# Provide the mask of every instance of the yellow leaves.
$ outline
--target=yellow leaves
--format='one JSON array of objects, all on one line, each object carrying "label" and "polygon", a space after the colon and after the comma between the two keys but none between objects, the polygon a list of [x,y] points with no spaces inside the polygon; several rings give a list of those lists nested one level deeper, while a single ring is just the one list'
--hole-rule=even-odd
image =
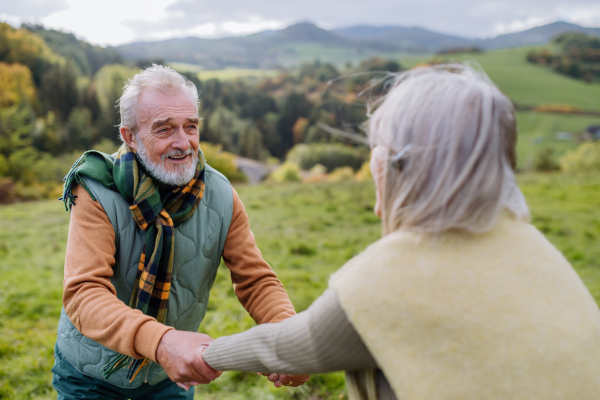
[{"label": "yellow leaves", "polygon": [[30,103],[34,101],[35,97],[35,89],[32,78],[31,71],[24,65],[18,63],[12,64],[7,64],[0,61],[0,108],[9,107],[16,104],[20,104],[23,101]]},{"label": "yellow leaves", "polygon": [[0,60],[9,63],[21,63],[33,69],[36,65],[36,61],[40,59],[44,59],[51,63],[64,63],[64,59],[52,52],[45,42],[40,36],[25,29],[16,29],[6,23],[0,23]]},{"label": "yellow leaves", "polygon": [[294,144],[302,143],[304,140],[304,135],[310,123],[308,119],[303,117],[299,117],[296,121],[292,128],[293,138],[293,139]]}]

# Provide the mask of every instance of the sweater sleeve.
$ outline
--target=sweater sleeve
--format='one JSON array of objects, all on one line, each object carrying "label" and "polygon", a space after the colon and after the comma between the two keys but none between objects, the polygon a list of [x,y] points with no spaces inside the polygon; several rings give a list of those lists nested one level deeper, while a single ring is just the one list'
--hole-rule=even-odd
[{"label": "sweater sleeve", "polygon": [[233,214],[223,253],[223,259],[231,274],[231,278],[236,295],[241,303],[257,324],[281,321],[294,315],[295,310],[283,286],[270,266],[263,258],[261,253],[256,245],[254,236],[250,228],[249,220],[243,204],[236,191],[232,187],[233,195]]},{"label": "sweater sleeve", "polygon": [[204,360],[215,370],[231,370],[255,372],[271,372],[291,374],[300,374],[323,373],[342,370],[351,371],[377,367],[377,363],[347,318],[333,290],[329,289],[306,310],[280,323],[260,325],[242,333],[220,338],[211,343],[203,353]]},{"label": "sweater sleeve", "polygon": [[115,234],[109,219],[99,202],[92,200],[88,193],[79,185],[75,192],[77,197],[76,204],[72,207],[64,270],[63,295],[63,304],[66,312],[73,324],[82,334],[115,351],[136,358],[148,357],[156,362],[156,349],[164,333],[171,328],[158,322],[153,318],[131,308],[117,298],[115,289],[110,280],[115,262]]}]

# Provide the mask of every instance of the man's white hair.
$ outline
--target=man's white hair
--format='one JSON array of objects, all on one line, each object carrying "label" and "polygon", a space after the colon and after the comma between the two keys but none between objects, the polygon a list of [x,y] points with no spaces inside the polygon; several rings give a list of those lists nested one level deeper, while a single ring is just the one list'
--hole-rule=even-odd
[{"label": "man's white hair", "polygon": [[153,65],[135,75],[128,81],[124,87],[122,95],[119,101],[119,107],[121,119],[120,127],[128,127],[132,132],[136,133],[138,128],[139,116],[138,103],[140,96],[144,90],[153,90],[163,94],[175,94],[182,92],[188,94],[195,104],[198,111],[198,102],[199,98],[196,86],[186,78],[171,68],[160,65],[153,64]]},{"label": "man's white hair", "polygon": [[382,158],[384,165],[380,165],[382,173],[381,207],[384,235],[401,228],[426,232],[440,232],[452,229],[461,229],[473,232],[483,232],[492,228],[502,210],[508,209],[520,219],[529,219],[529,213],[525,200],[517,185],[514,173],[516,162],[516,122],[512,103],[491,81],[485,74],[465,65],[453,64],[415,69],[398,75],[391,90],[369,121],[369,138],[371,147],[382,146],[387,156]]}]

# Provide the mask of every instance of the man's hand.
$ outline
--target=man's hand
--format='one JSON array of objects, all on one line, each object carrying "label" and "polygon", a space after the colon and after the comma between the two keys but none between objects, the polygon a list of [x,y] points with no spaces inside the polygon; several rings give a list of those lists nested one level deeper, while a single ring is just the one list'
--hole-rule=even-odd
[{"label": "man's hand", "polygon": [[205,363],[202,357],[202,351],[214,340],[207,335],[199,333],[173,330],[169,330],[164,334],[159,343],[156,354],[157,360],[172,381],[187,390],[191,386],[198,384],[205,384],[209,383],[221,375],[221,372],[215,370]]},{"label": "man's hand", "polygon": [[256,373],[259,375],[267,376],[267,379],[272,382],[273,382],[275,387],[279,388],[283,386],[296,387],[300,386],[305,383],[309,381],[311,375],[294,375],[278,374],[274,373],[268,374]]}]

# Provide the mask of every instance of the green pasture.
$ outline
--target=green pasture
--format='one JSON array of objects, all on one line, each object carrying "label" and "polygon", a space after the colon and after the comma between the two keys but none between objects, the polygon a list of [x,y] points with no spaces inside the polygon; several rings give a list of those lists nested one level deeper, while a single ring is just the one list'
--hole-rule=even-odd
[{"label": "green pasture", "polygon": [[497,50],[480,53],[457,54],[433,56],[403,56],[400,60],[404,67],[411,67],[435,57],[442,60],[459,62],[472,61],[479,63],[484,70],[500,89],[510,97],[513,102],[525,105],[556,104],[568,104],[584,110],[600,111],[600,82],[591,84],[556,73],[549,67],[545,67],[527,62],[526,56],[529,51],[540,48],[539,45]]},{"label": "green pasture", "polygon": [[[579,143],[579,137],[588,125],[600,125],[600,116],[569,115],[559,114],[539,113],[532,111],[519,111],[516,113],[518,130],[517,156],[519,168],[531,169],[535,160],[539,153],[550,147],[554,152],[554,156],[557,161],[566,151],[575,149]],[[559,132],[571,133],[571,139],[560,139],[558,135]]]},{"label": "green pasture", "polygon": [[298,43],[280,49],[276,55],[278,63],[287,68],[297,68],[301,63],[317,61],[331,63],[341,70],[346,68],[347,62],[356,66],[363,60],[376,56],[391,59],[400,59],[407,53],[403,52],[382,52],[375,49],[370,49],[367,47],[355,48],[316,44],[314,43]]},{"label": "green pasture", "polygon": [[[62,272],[68,229],[69,215],[58,200],[1,206],[0,247],[0,316],[0,398],[21,399],[55,399],[51,386],[51,372],[56,326],[61,308]],[[380,223],[373,213],[374,191],[372,182],[342,182],[333,184],[296,184],[241,186],[236,188],[245,204],[259,247],[284,284],[298,311],[303,310],[326,288],[329,275],[380,236]],[[533,222],[568,258],[596,299],[600,302],[600,176],[555,174],[522,174],[518,179],[532,211]],[[299,388],[274,389],[261,377],[246,373],[227,372],[216,381],[197,390],[197,398],[218,400],[257,399],[346,399],[342,373],[313,376],[309,384]],[[214,337],[240,332],[252,326],[253,322],[235,298],[227,269],[221,265],[212,293],[207,316],[200,329]]]},{"label": "green pasture", "polygon": [[174,69],[180,72],[187,72],[196,73],[200,80],[218,79],[219,80],[231,80],[241,78],[252,78],[257,79],[273,77],[281,73],[281,71],[277,70],[246,69],[236,68],[227,68],[219,70],[203,70],[200,66],[192,64],[177,62],[172,62],[168,64]]}]

